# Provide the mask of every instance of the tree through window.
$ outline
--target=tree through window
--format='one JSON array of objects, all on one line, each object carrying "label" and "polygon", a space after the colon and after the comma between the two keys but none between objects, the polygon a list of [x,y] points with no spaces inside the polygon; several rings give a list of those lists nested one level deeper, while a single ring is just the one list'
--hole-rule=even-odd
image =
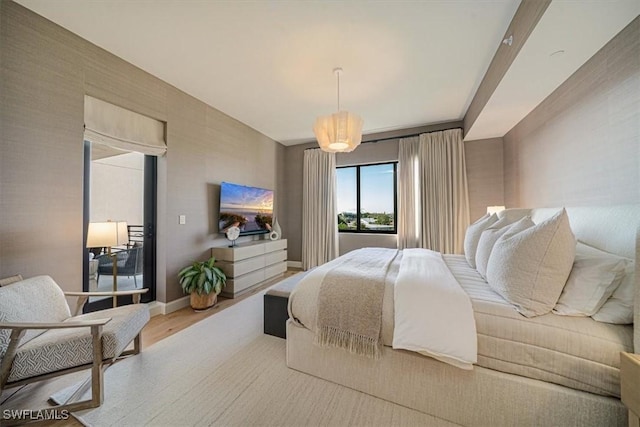
[{"label": "tree through window", "polygon": [[396,233],[396,176],[397,162],[392,163],[376,164],[342,167],[337,168],[337,194],[338,228],[340,232],[392,233]]}]

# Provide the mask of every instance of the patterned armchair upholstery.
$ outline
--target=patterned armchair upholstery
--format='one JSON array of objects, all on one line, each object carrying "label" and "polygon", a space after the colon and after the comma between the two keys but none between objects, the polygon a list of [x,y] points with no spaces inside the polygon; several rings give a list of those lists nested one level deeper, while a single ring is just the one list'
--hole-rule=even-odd
[{"label": "patterned armchair upholstery", "polygon": [[[80,402],[68,403],[58,407],[70,410],[76,410],[99,406],[102,402],[102,366],[113,363],[120,355],[140,353],[140,331],[149,320],[149,310],[145,304],[134,304],[82,315],[72,316],[65,296],[76,296],[80,299],[75,313],[80,312],[89,295],[81,292],[64,293],[50,276],[37,276],[0,288],[0,391],[12,387],[91,367],[92,399]],[[118,295],[134,295],[134,302],[139,302],[141,296],[147,289],[118,292]],[[130,342],[134,342],[133,350],[125,351]],[[90,295],[111,294],[102,292]]]}]

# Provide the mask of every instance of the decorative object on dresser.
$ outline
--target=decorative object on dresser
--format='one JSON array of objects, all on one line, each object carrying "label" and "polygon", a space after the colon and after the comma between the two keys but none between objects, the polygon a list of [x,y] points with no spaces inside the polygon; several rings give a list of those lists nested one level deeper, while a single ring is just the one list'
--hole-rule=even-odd
[{"label": "decorative object on dresser", "polygon": [[225,233],[226,237],[231,243],[230,247],[234,247],[236,242],[236,241],[240,235],[240,228],[236,226],[232,226],[227,229]]},{"label": "decorative object on dresser", "polygon": [[287,270],[287,239],[273,240],[257,240],[238,244],[233,247],[213,247],[210,254],[218,260],[218,266],[226,275],[228,279],[225,289],[222,293],[222,296],[233,298],[246,292],[267,280],[282,274]]},{"label": "decorative object on dresser", "polygon": [[282,237],[282,231],[280,226],[276,217],[274,217],[274,219],[272,229],[274,231],[277,233],[278,237],[277,239],[273,239],[271,240],[276,240]]},{"label": "decorative object on dresser", "polygon": [[208,261],[196,261],[191,265],[184,268],[178,273],[179,281],[184,293],[190,293],[190,305],[195,310],[205,310],[213,306],[217,301],[217,295],[221,293],[226,284],[227,279],[225,274],[220,268],[215,266],[216,260],[213,256]]}]

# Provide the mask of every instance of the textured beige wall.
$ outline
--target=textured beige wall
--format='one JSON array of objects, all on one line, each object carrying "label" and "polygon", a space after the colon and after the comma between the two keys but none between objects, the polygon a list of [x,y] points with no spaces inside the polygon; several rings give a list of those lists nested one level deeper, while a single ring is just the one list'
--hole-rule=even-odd
[{"label": "textured beige wall", "polygon": [[286,168],[284,172],[286,181],[285,212],[286,222],[280,222],[282,228],[283,236],[288,239],[288,261],[301,262],[302,258],[302,220],[303,198],[303,168],[304,150],[308,148],[318,148],[317,143],[309,143],[307,144],[295,145],[285,147],[285,160]]},{"label": "textured beige wall", "polygon": [[[157,299],[165,303],[183,296],[175,277],[180,268],[193,260],[207,258],[211,245],[227,244],[218,232],[216,223],[220,182],[225,181],[276,189],[284,180],[284,171],[276,172],[278,162],[282,163],[284,150],[281,145],[160,80],[12,2],[2,1],[0,5],[0,90],[3,99],[0,110],[0,276],[20,273],[26,276],[49,273],[66,290],[80,290],[82,285],[83,121],[83,98],[85,93],[167,123],[168,155],[158,160],[158,256]],[[186,225],[177,225],[180,213],[188,216]]]},{"label": "textured beige wall", "polygon": [[469,196],[470,219],[472,223],[486,213],[487,206],[504,206],[503,163],[503,142],[502,137],[482,140],[468,141],[464,144]]},{"label": "textured beige wall", "polygon": [[640,202],[640,18],[636,18],[504,137],[505,202],[510,207],[530,207],[622,204]]}]

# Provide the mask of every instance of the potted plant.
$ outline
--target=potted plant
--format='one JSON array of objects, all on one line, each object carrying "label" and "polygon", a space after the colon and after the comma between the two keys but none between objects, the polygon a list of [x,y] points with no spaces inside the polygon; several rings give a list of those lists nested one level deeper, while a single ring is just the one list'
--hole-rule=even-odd
[{"label": "potted plant", "polygon": [[218,295],[226,284],[226,276],[220,268],[215,266],[215,258],[211,257],[208,261],[198,261],[189,266],[184,268],[178,273],[179,281],[184,293],[190,293],[190,304],[193,309],[200,310],[208,309],[216,303]]}]

